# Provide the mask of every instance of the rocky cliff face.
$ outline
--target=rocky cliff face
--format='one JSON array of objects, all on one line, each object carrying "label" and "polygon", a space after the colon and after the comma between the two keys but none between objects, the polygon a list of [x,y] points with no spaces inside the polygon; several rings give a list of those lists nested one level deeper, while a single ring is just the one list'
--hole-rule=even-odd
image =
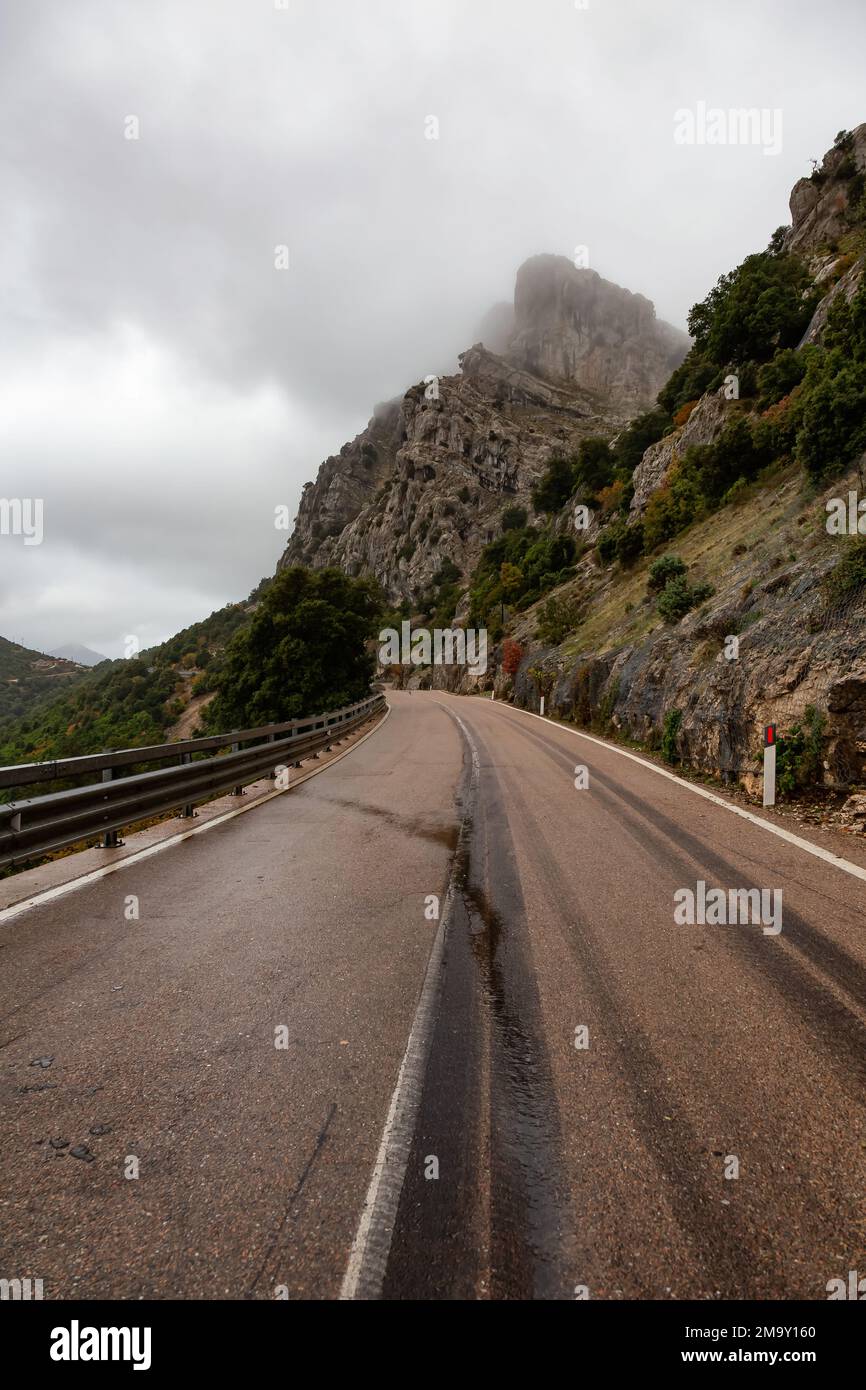
[{"label": "rocky cliff face", "polygon": [[792,226],[785,240],[785,249],[807,258],[831,252],[848,228],[851,194],[850,171],[866,173],[866,122],[850,131],[850,140],[836,145],[828,152],[810,177],[800,179],[793,188],[790,199]]},{"label": "rocky cliff face", "polygon": [[656,319],[654,307],[648,299],[604,280],[593,269],[576,268],[564,257],[541,255],[529,259],[518,271],[515,293],[515,327],[507,352],[509,359],[550,380],[575,380],[627,415],[648,407],[688,349],[687,335]]},{"label": "rocky cliff face", "polygon": [[632,519],[643,512],[651,496],[666,480],[672,466],[690,447],[712,443],[722,431],[728,417],[728,404],[722,390],[704,395],[695,406],[684,425],[674,431],[646,450],[633,475],[634,493],[630,508]]},{"label": "rocky cliff face", "polygon": [[863,197],[863,180],[866,175],[866,122],[852,130],[848,141],[831,149],[810,177],[799,180],[792,190],[790,201],[792,225],[785,239],[785,248],[805,258],[817,285],[826,285],[827,292],[819,304],[800,344],[820,342],[830,308],[840,295],[850,302],[860,285],[864,271],[864,258],[842,250],[840,245],[850,230],[853,199]]},{"label": "rocky cliff face", "polygon": [[353,574],[372,572],[393,601],[410,600],[422,592],[447,558],[468,577],[486,543],[498,533],[502,509],[510,504],[530,505],[530,493],[553,452],[572,452],[584,436],[615,434],[638,409],[647,406],[689,347],[686,335],[656,319],[651,301],[601,279],[594,271],[575,269],[565,257],[539,256],[526,263],[518,274],[513,315],[496,306],[483,331],[505,351],[501,355],[479,342],[461,355],[459,374],[413,386],[402,399],[377,408],[366,430],[321,465],[316,482],[305,487],[293,535],[279,564],[336,565]]}]

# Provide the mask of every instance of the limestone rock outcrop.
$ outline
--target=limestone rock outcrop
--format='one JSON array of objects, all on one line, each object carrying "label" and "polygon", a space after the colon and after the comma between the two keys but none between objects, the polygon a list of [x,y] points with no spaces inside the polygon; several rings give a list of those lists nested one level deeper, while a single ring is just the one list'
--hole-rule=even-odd
[{"label": "limestone rock outcrop", "polygon": [[651,496],[665,481],[672,465],[689,447],[713,443],[722,430],[728,417],[729,404],[721,390],[707,394],[698,401],[684,425],[648,448],[634,472],[634,494],[631,504],[632,518],[643,512]]},{"label": "limestone rock outcrop", "polygon": [[[657,320],[650,301],[610,283],[558,256],[541,256],[528,261],[518,273],[513,315],[496,308],[481,327],[488,342],[477,342],[460,356],[460,373],[415,385],[401,399],[379,407],[364,432],[321,465],[316,481],[304,489],[293,534],[279,564],[336,565],[352,574],[373,573],[394,602],[415,599],[427,589],[446,558],[468,577],[483,548],[498,533],[501,513],[508,504],[531,508],[530,493],[554,453],[574,453],[582,437],[617,434],[638,409],[648,405],[689,346],[686,335]],[[489,347],[507,337],[507,349],[499,355]]]},{"label": "limestone rock outcrop", "polygon": [[852,189],[851,173],[866,173],[866,122],[850,131],[850,140],[831,149],[810,177],[800,179],[794,186],[790,199],[792,226],[785,240],[785,249],[807,258],[831,247],[849,228],[848,214]]},{"label": "limestone rock outcrop", "polygon": [[446,558],[468,576],[485,546],[499,531],[499,519],[505,505],[530,506],[530,494],[553,451],[572,452],[586,435],[613,433],[625,423],[624,417],[598,414],[594,398],[576,387],[548,382],[476,345],[462,355],[461,374],[413,386],[402,400],[381,408],[362,434],[321,466],[317,480],[304,489],[294,532],[279,564],[336,565],[351,574],[373,573],[392,601],[412,600],[426,589]]},{"label": "limestone rock outcrop", "polygon": [[690,344],[686,334],[657,319],[651,301],[605,280],[592,269],[575,267],[565,256],[540,255],[527,260],[518,272],[515,293],[515,328],[506,356],[512,361],[547,379],[576,382],[617,408],[633,414],[650,406],[673,370],[680,364]]}]

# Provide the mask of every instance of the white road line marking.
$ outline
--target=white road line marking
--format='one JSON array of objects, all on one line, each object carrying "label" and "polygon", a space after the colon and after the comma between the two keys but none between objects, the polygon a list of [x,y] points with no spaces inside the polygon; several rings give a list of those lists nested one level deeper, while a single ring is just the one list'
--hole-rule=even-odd
[{"label": "white road line marking", "polygon": [[0,926],[39,905],[53,901],[71,892],[76,891],[131,865],[142,861],[164,850],[229,821],[264,804],[274,798],[288,794],[304,782],[326,770],[352,753],[362,743],[375,734],[390,714],[392,708],[387,705],[385,714],[375,727],[342,752],[321,766],[310,770],[292,782],[286,789],[272,791],[243,806],[215,817],[204,824],[144,848],[110,864],[51,888],[0,910]]},{"label": "white road line marking", "polygon": [[414,1018],[392,1097],[368,1189],[339,1294],[341,1300],[378,1298],[383,1285],[398,1208],[408,1164],[434,1027],[446,938],[455,896],[459,849],[464,839],[480,776],[480,762],[474,739],[460,717],[454,714],[466,738],[472,757],[470,785],[460,829],[457,852],[453,858],[443,911],[431,952]]},{"label": "white road line marking", "polygon": [[627,750],[559,722],[512,705],[507,705],[517,713],[538,719],[557,729],[588,741],[641,765],[697,795],[771,833],[802,850],[861,880],[866,882],[866,872],[865,868],[808,841],[783,828],[770,823],[759,816],[726,800]]}]

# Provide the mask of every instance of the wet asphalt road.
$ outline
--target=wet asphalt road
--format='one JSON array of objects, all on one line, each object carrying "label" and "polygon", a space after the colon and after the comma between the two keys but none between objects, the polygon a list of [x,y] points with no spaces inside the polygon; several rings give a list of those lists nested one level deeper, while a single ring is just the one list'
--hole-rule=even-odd
[{"label": "wet asphalt road", "polygon": [[[866,1267],[866,948],[863,929],[866,885],[612,751],[501,705],[433,693],[392,696],[392,714],[367,743],[292,793],[0,927],[0,1277],[43,1277],[46,1297],[274,1298],[337,1297],[438,924],[424,916],[427,895],[444,896],[456,852],[456,886],[432,1041],[383,1290],[385,1298],[573,1298],[581,1287],[593,1298],[826,1298],[826,1281]],[[701,880],[712,886],[783,890],[783,931],[774,937],[756,925],[676,925],[673,892]],[[464,722],[481,764],[471,795],[468,744],[455,716]],[[588,767],[589,787],[575,788],[575,765]],[[138,897],[139,920],[127,920],[129,894]]]}]

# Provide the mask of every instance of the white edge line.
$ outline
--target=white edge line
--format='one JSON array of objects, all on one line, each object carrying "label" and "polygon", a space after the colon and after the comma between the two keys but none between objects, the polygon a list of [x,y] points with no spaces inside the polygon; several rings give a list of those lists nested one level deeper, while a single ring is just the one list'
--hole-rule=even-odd
[{"label": "white edge line", "polygon": [[[595,744],[609,751],[629,759],[722,808],[746,820],[797,847],[866,882],[866,869],[765,820],[759,816],[720,797],[702,787],[697,786],[652,762],[614,744],[528,710],[509,704],[507,708],[549,724],[553,727]],[[500,701],[500,709],[504,702]]]},{"label": "white edge line", "polygon": [[[456,891],[457,857],[454,853],[444,905],[435,939],[428,960],[421,992],[390,1104],[372,1174],[339,1294],[340,1300],[378,1297],[384,1280],[398,1206],[408,1164],[434,1025],[445,943]],[[463,838],[479,776],[480,764],[476,745],[464,722],[449,709],[463,731],[471,751],[472,765],[470,788],[461,824],[458,847]]]},{"label": "white edge line", "polygon": [[291,782],[287,788],[269,792],[246,805],[219,815],[200,826],[180,833],[124,857],[110,864],[51,888],[0,910],[0,924],[10,921],[37,906],[57,899],[149,857],[255,809],[276,797],[289,794],[304,782],[322,773],[353,752],[362,743],[375,734],[391,713],[391,707],[386,704],[386,711],[382,719],[370,730],[346,749],[321,766],[310,770]]}]

